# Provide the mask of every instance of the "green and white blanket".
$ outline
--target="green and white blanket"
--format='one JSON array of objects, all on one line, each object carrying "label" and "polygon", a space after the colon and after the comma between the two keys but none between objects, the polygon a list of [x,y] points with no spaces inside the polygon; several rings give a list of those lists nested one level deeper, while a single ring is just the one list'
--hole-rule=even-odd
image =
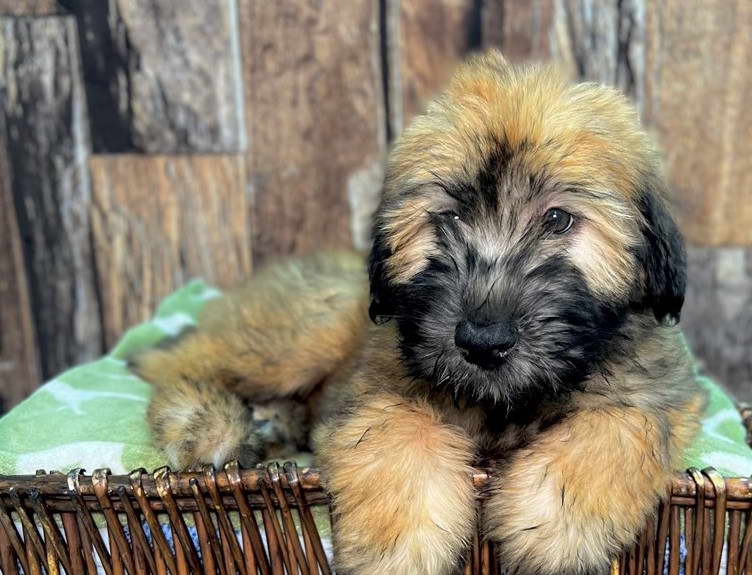
[{"label": "green and white blanket", "polygon": [[[107,356],[88,364],[69,370],[47,383],[0,420],[0,475],[32,474],[38,469],[66,471],[78,467],[90,470],[107,467],[118,475],[140,467],[152,469],[165,464],[164,458],[152,447],[144,419],[150,392],[150,386],[127,370],[124,358],[136,351],[152,346],[165,337],[175,335],[195,322],[197,314],[205,302],[223,295],[216,289],[197,279],[165,299],[152,320],[130,330]],[[711,465],[726,476],[747,476],[752,474],[752,450],[745,443],[745,431],[732,401],[712,379],[698,375],[698,379],[711,395],[701,434],[686,454],[685,465],[703,468]]]}]

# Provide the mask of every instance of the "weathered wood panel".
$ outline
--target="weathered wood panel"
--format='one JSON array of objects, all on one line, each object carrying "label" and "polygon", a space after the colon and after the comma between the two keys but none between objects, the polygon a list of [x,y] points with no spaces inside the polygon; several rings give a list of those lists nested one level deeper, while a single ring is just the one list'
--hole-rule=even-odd
[{"label": "weathered wood panel", "polygon": [[220,286],[226,286],[239,281],[250,273],[250,247],[249,214],[246,199],[242,156],[224,155],[196,156],[125,156],[95,156],[91,158],[93,239],[99,288],[102,300],[105,338],[107,346],[113,345],[127,328],[150,317],[161,299],[193,277],[201,277]]},{"label": "weathered wood panel", "polygon": [[27,14],[50,14],[59,11],[56,0],[0,0],[0,14],[14,14],[18,15]]},{"label": "weathered wood panel", "polygon": [[81,89],[79,57],[75,20],[71,17],[56,16],[41,18],[0,17],[0,110],[7,132],[0,155],[5,157],[23,243],[43,376],[48,377],[73,364],[98,355],[101,351],[98,299],[94,285],[88,212],[90,193],[86,163],[89,146],[85,99]]},{"label": "weathered wood panel", "polygon": [[512,62],[556,60],[573,78],[593,80],[619,87],[635,100],[638,108],[642,107],[642,91],[644,84],[644,34],[645,23],[644,4],[650,0],[493,0],[484,5],[484,45],[500,47]]},{"label": "weathered wood panel", "polygon": [[645,0],[610,0],[603,2],[592,0],[560,0],[553,6],[552,17],[540,23],[549,25],[548,37],[553,57],[569,66],[572,75],[616,86],[632,97],[638,108],[642,110],[644,98],[645,70],[644,64],[645,56],[644,34],[645,30]]},{"label": "weathered wood panel", "polygon": [[94,150],[98,152],[119,152],[138,151],[160,153],[195,152],[239,152],[245,148],[241,75],[237,20],[236,0],[60,0],[78,18],[86,81],[92,121]]},{"label": "weathered wood panel", "polygon": [[240,0],[241,32],[245,65],[247,125],[250,145],[248,157],[249,183],[254,199],[254,260],[261,261],[277,255],[305,252],[322,247],[357,245],[364,248],[368,241],[370,218],[380,190],[385,142],[385,126],[377,1],[345,2],[322,2],[315,0],[288,0],[282,3],[263,0]]},{"label": "weathered wood panel", "polygon": [[502,48],[507,58],[517,62],[547,59],[550,55],[550,43],[554,6],[554,0],[484,0],[482,4],[482,39],[484,45]]},{"label": "weathered wood panel", "polygon": [[690,248],[689,253],[689,287],[681,323],[696,354],[702,359],[707,371],[716,376],[732,390],[740,400],[752,401],[752,248],[728,247],[724,248]]},{"label": "weathered wood panel", "polygon": [[389,119],[390,133],[396,137],[416,113],[423,111],[428,100],[444,87],[455,67],[472,49],[477,48],[480,42],[480,22],[477,3],[473,0],[384,0],[386,15],[387,80],[389,99]]},{"label": "weathered wood panel", "polygon": [[[41,379],[39,371],[37,348],[21,242],[18,230],[14,205],[9,178],[10,174],[6,162],[7,158],[0,154],[0,414],[17,403],[39,385]],[[4,119],[0,115],[0,142],[5,139]],[[6,147],[0,143],[0,150]]]},{"label": "weathered wood panel", "polygon": [[683,212],[682,223],[685,232],[690,239],[702,244],[752,244],[752,108],[747,100],[752,92],[752,74],[748,65],[752,59],[752,3],[748,0],[672,0],[649,4],[646,10],[646,64],[645,109],[648,120],[656,127],[666,151],[667,166]]}]

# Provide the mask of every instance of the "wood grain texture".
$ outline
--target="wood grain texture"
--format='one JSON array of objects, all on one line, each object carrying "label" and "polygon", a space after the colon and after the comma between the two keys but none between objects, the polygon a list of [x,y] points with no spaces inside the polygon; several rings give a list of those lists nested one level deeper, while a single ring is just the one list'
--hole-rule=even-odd
[{"label": "wood grain texture", "polygon": [[105,312],[103,316],[105,340],[108,347],[114,344],[127,328],[150,317],[161,299],[194,277],[201,277],[216,285],[227,286],[239,281],[250,274],[250,236],[242,157],[230,155],[188,156],[124,156],[93,156],[90,162],[92,178],[92,226],[98,283]]},{"label": "wood grain texture", "polygon": [[88,211],[90,192],[86,162],[89,146],[85,99],[80,78],[79,50],[74,18],[54,15],[46,18],[0,17],[0,109],[6,133],[0,153],[5,158],[23,244],[43,376],[48,377],[71,365],[96,356],[101,352],[99,305],[93,277]]},{"label": "wood grain texture", "polygon": [[46,14],[51,14],[59,12],[59,8],[55,0],[0,0],[0,14],[16,14],[14,15],[33,14],[37,15]]},{"label": "wood grain texture", "polygon": [[512,62],[556,60],[574,79],[586,79],[617,86],[634,99],[639,109],[642,105],[642,88],[644,81],[644,68],[645,2],[650,0],[491,0],[484,5],[484,45],[500,47]]},{"label": "wood grain texture", "polygon": [[657,129],[666,152],[667,165],[682,213],[683,230],[691,240],[705,245],[752,244],[752,108],[747,100],[752,90],[752,74],[748,65],[752,59],[752,3],[747,0],[684,1],[670,0],[659,3],[650,3],[646,13],[646,59],[645,116]]},{"label": "wood grain texture", "polygon": [[740,400],[752,402],[752,248],[747,247],[705,248],[694,247],[689,249],[689,284],[681,324],[696,355],[700,357],[708,373],[718,377]]},{"label": "wood grain texture", "polygon": [[644,66],[645,53],[644,48],[645,6],[646,0],[559,0],[553,7],[553,17],[548,20],[549,28],[548,36],[553,57],[563,62],[576,77],[595,81],[616,86],[632,98],[641,111],[643,104]]},{"label": "wood grain texture", "polygon": [[487,47],[497,47],[502,49],[506,57],[515,62],[546,59],[550,56],[550,39],[554,9],[554,0],[484,0],[482,7],[482,34],[483,44]]},{"label": "wood grain texture", "polygon": [[381,185],[385,144],[385,123],[379,41],[378,8],[376,0],[356,2],[322,2],[315,0],[288,0],[282,3],[263,0],[239,0],[246,86],[246,114],[250,146],[248,157],[249,183],[254,199],[254,261],[262,261],[274,256],[305,252],[322,247],[349,246],[366,247],[368,240],[371,214],[375,207]]},{"label": "wood grain texture", "polygon": [[473,0],[384,0],[386,11],[386,32],[388,67],[389,115],[390,133],[396,137],[415,114],[423,111],[429,99],[445,86],[456,65],[480,42],[479,18],[477,12],[477,3]]},{"label": "wood grain texture", "polygon": [[[40,384],[41,380],[34,327],[22,248],[16,217],[6,157],[0,153],[0,414],[23,399]],[[0,115],[0,142],[5,140],[4,119]],[[0,150],[6,147],[1,142]]]},{"label": "wood grain texture", "polygon": [[157,153],[196,152],[238,152],[245,148],[240,57],[237,33],[237,9],[236,0],[61,0],[62,4],[77,16],[82,47],[84,70],[92,119],[94,150],[98,152],[122,152],[137,151]]}]

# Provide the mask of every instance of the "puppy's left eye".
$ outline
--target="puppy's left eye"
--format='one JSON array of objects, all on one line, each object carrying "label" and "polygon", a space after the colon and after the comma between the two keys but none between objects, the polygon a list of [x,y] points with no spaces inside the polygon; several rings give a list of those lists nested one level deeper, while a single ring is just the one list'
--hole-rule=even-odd
[{"label": "puppy's left eye", "polygon": [[569,231],[572,226],[575,218],[569,213],[560,208],[551,208],[546,213],[544,217],[544,222],[549,231],[556,234],[563,234]]}]

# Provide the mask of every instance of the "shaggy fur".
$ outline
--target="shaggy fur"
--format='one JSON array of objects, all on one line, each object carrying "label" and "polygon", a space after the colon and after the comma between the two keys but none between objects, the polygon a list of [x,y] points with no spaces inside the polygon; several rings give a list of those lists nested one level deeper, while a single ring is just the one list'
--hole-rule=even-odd
[{"label": "shaggy fur", "polygon": [[[207,308],[196,331],[134,359],[134,368],[156,386],[148,417],[155,439],[177,466],[262,456],[265,442],[253,420],[253,410],[280,399],[310,411],[313,444],[338,516],[334,533],[338,574],[441,575],[456,571],[479,519],[508,568],[517,574],[585,574],[606,572],[611,558],[630,544],[652,513],[696,428],[705,400],[694,382],[688,354],[677,327],[685,288],[685,257],[682,239],[666,207],[664,178],[657,153],[625,98],[612,89],[592,84],[571,85],[549,67],[512,68],[494,51],[462,66],[445,92],[403,134],[391,153],[369,261],[370,291],[359,255],[320,254],[276,264],[254,276],[247,286]],[[472,465],[489,467],[494,479],[480,518],[469,476]]]}]

